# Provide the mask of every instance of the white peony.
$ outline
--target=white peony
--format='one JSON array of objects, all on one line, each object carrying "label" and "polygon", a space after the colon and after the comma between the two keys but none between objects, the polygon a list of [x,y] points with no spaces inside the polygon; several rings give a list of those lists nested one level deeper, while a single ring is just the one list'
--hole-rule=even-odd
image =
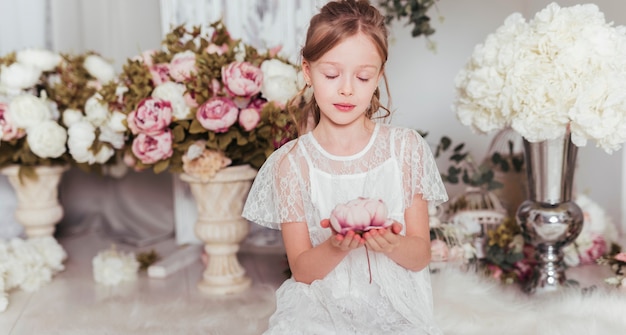
[{"label": "white peony", "polygon": [[63,112],[62,119],[64,125],[68,127],[70,127],[77,122],[81,121],[85,118],[83,114],[80,110],[68,108]]},{"label": "white peony", "polygon": [[589,139],[609,153],[618,150],[626,140],[626,94],[623,89],[626,83],[626,28],[607,23],[604,16],[594,4],[577,5],[563,8],[552,2],[527,22],[519,13],[511,14],[498,29],[487,37],[484,43],[477,45],[470,59],[454,80],[458,94],[452,107],[461,123],[472,128],[475,132],[484,133],[510,126],[528,141],[537,142],[556,138],[565,134],[570,128],[573,144],[584,147]]},{"label": "white peony", "polygon": [[161,99],[167,101],[169,101],[172,107],[172,115],[175,120],[184,120],[192,118],[191,110],[184,98],[184,93],[186,89],[183,84],[172,82],[166,82],[156,87],[152,93],[151,97]]},{"label": "white peony", "polygon": [[15,126],[28,131],[28,129],[52,118],[51,112],[48,105],[44,100],[29,94],[23,94],[14,98],[9,105],[9,114]]},{"label": "white peony", "polygon": [[96,137],[95,130],[97,129],[89,122],[85,120],[72,124],[68,129],[68,139],[67,143],[70,154],[77,163],[84,163],[93,164],[95,160],[90,149]]},{"label": "white peony", "polygon": [[54,70],[56,66],[60,64],[63,58],[57,53],[44,49],[29,48],[19,51],[16,55],[16,59],[19,63],[31,66],[45,72]]},{"label": "white peony", "polygon": [[107,250],[101,251],[93,258],[92,263],[94,279],[96,283],[106,285],[116,285],[122,282],[135,280],[137,278],[137,274],[139,267],[139,263],[136,259],[134,253],[126,253],[118,251],[113,247]]},{"label": "white peony", "polygon": [[297,83],[298,79],[296,68],[277,59],[271,59],[263,62],[260,67],[263,73],[263,81],[261,91],[263,97],[270,101],[275,101],[281,104],[287,103],[287,101],[298,93]]},{"label": "white peony", "polygon": [[8,90],[12,93],[17,90],[22,90],[31,88],[37,84],[42,73],[41,69],[19,63],[14,63],[9,66],[2,66],[0,69],[0,86],[4,90]]},{"label": "white peony", "polygon": [[101,83],[107,83],[115,78],[115,70],[111,63],[107,61],[103,58],[97,55],[90,55],[85,58],[83,65],[90,75],[97,79]]},{"label": "white peony", "polygon": [[95,162],[99,164],[103,164],[107,162],[115,153],[114,149],[106,145],[102,145],[100,149],[94,156]]},{"label": "white peony", "polygon": [[122,113],[118,111],[113,111],[110,116],[107,125],[106,123],[106,127],[110,128],[112,131],[117,132],[124,132],[128,129],[127,128],[125,124],[125,121],[127,117],[126,114]]},{"label": "white peony", "polygon": [[66,129],[61,126],[56,122],[52,120],[48,120],[42,122],[37,125],[30,127],[27,131],[27,142],[32,152],[40,158],[57,158],[66,152],[67,133]]},{"label": "white peony", "polygon": [[93,125],[98,126],[104,125],[108,121],[109,115],[108,105],[101,103],[100,99],[102,98],[100,94],[96,93],[85,102],[85,111],[86,117]]},{"label": "white peony", "polygon": [[125,138],[125,134],[122,132],[118,132],[107,126],[99,127],[100,133],[99,138],[98,138],[101,142],[105,142],[111,144],[115,149],[120,149],[124,146]]}]

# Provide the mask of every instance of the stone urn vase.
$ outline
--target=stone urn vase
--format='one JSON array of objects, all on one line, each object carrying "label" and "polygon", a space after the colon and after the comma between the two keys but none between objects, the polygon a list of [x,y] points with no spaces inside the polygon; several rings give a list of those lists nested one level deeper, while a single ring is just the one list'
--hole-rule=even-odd
[{"label": "stone urn vase", "polygon": [[18,223],[22,225],[28,238],[53,236],[56,224],[62,219],[64,212],[59,200],[58,193],[58,188],[63,174],[70,166],[40,166],[34,167],[36,178],[25,177],[19,174],[20,166],[16,165],[12,165],[7,167],[0,169],[0,173],[7,176],[9,181],[15,192],[17,200],[17,207],[15,211],[15,217]]},{"label": "stone urn vase", "polygon": [[197,220],[194,227],[195,233],[204,244],[204,249],[209,258],[201,280],[198,284],[199,290],[208,294],[217,295],[236,293],[246,290],[251,284],[251,279],[245,275],[245,270],[238,261],[237,254],[240,248],[240,244],[245,238],[249,231],[249,223],[242,215],[243,207],[257,171],[249,165],[242,165],[224,168],[208,181],[203,181],[198,178],[184,173],[180,176],[183,181],[189,183],[191,192],[195,199],[198,211]]}]

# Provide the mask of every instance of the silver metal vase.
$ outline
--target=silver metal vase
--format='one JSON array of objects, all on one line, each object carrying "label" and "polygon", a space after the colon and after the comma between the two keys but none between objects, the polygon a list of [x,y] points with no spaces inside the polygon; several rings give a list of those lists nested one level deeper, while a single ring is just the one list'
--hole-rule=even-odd
[{"label": "silver metal vase", "polygon": [[556,139],[532,143],[524,139],[524,151],[526,168],[528,180],[528,198],[519,206],[516,216],[526,241],[534,246],[537,262],[533,278],[524,289],[527,293],[540,293],[559,290],[566,282],[563,248],[575,240],[582,230],[583,224],[583,214],[581,208],[572,201],[572,192],[577,152],[578,148],[571,141],[569,130],[564,136]]}]

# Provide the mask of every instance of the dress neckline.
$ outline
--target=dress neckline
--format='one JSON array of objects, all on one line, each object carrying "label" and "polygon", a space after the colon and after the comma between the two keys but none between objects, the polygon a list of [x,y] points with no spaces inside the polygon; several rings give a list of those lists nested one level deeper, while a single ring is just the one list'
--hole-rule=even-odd
[{"label": "dress neckline", "polygon": [[317,140],[313,135],[312,131],[308,133],[309,138],[311,142],[318,151],[324,156],[330,159],[335,160],[340,160],[345,161],[350,160],[357,159],[361,157],[372,147],[375,140],[379,132],[380,124],[378,123],[374,123],[375,125],[374,129],[367,144],[363,149],[356,153],[352,155],[342,156],[332,154],[328,152],[321,146]]}]

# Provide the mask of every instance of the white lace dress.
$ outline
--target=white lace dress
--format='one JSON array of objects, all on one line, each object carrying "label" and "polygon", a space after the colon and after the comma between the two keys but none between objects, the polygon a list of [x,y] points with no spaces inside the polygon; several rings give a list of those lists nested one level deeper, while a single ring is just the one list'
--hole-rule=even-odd
[{"label": "white lace dress", "polygon": [[[310,133],[285,145],[274,153],[259,171],[248,197],[243,214],[248,220],[278,230],[282,222],[307,222],[312,244],[317,245],[329,238],[331,230],[320,227],[321,218],[327,218],[336,204],[346,202],[360,196],[381,198],[387,204],[391,218],[404,223],[403,211],[411,202],[415,194],[421,194],[432,206],[447,200],[447,195],[432,154],[426,142],[416,131],[377,123],[367,147],[353,156],[334,156],[325,151]],[[292,278],[285,281],[276,292],[277,308],[270,320],[268,334],[342,334],[442,334],[434,321],[430,277],[428,269],[416,272],[405,269],[381,253],[369,252],[372,281],[369,276],[366,248],[359,248],[349,253],[326,277],[309,284],[297,282]]]}]

